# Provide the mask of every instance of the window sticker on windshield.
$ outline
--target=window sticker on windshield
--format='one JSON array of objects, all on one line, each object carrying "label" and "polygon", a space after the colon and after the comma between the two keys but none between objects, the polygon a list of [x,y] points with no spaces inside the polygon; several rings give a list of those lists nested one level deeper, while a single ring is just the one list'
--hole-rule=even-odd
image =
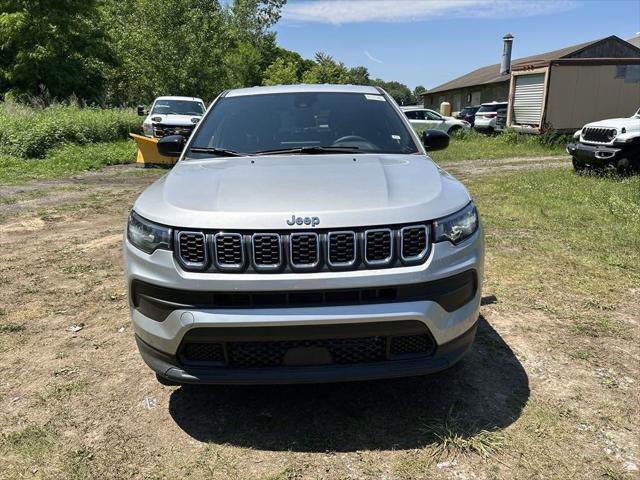
[{"label": "window sticker on windshield", "polygon": [[365,98],[368,100],[385,101],[386,101],[384,97],[381,95],[365,94]]},{"label": "window sticker on windshield", "polygon": [[399,140],[397,141],[401,140],[401,136],[400,135],[394,135],[396,134],[391,135],[391,137],[393,140]]}]

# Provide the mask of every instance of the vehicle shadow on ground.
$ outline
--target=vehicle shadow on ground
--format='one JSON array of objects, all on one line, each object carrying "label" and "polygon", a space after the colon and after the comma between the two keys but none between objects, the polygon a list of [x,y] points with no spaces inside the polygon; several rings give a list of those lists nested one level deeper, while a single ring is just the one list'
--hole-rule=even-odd
[{"label": "vehicle shadow on ground", "polygon": [[446,426],[452,434],[468,437],[482,430],[499,430],[513,423],[520,415],[530,393],[526,372],[509,347],[481,315],[476,343],[463,361],[451,369],[428,377],[336,384],[275,386],[183,386],[172,393],[169,406],[170,414],[179,427],[196,440],[267,450],[284,450],[304,452],[349,451],[368,449],[405,449],[418,448],[433,443]]}]

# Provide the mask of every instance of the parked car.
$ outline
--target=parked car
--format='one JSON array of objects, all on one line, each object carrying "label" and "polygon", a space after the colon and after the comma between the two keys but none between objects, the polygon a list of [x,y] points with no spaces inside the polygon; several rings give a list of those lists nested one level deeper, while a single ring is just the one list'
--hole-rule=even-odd
[{"label": "parked car", "polygon": [[626,118],[607,119],[586,124],[582,129],[575,132],[573,141],[567,145],[567,151],[572,157],[573,166],[577,172],[592,167],[600,167],[613,166],[621,173],[627,173],[632,171],[640,172],[640,108],[633,116]]},{"label": "parked car", "polygon": [[124,263],[135,336],[142,357],[163,383],[295,383],[340,381],[421,375],[451,367],[471,347],[477,329],[483,276],[484,240],[476,208],[466,188],[432,161],[427,152],[447,147],[450,138],[441,131],[427,130],[419,137],[390,95],[375,87],[346,85],[301,85],[246,88],[228,91],[218,96],[189,139],[169,135],[157,141],[160,154],[180,158],[175,167],[143,192],[134,203],[124,238]]},{"label": "parked car", "polygon": [[482,104],[475,115],[474,128],[477,130],[489,133],[494,131],[496,128],[496,119],[499,109],[508,109],[508,102],[492,102],[488,103]]},{"label": "parked car", "polygon": [[473,126],[475,120],[475,116],[476,112],[480,109],[480,105],[475,106],[471,106],[465,107],[454,117],[460,120],[463,120],[467,122],[472,126]]},{"label": "parked car", "polygon": [[467,122],[463,120],[459,120],[453,117],[444,116],[433,110],[417,107],[402,107],[402,110],[409,120],[411,124],[416,125],[423,126],[430,129],[440,130],[445,132],[449,135],[461,129],[467,130],[471,128],[471,125]]},{"label": "parked car", "polygon": [[500,132],[504,130],[506,128],[507,120],[507,108],[498,108],[497,110],[495,130],[496,132]]},{"label": "parked car", "polygon": [[169,135],[179,134],[189,136],[198,122],[202,117],[206,109],[205,105],[202,99],[194,97],[163,96],[155,99],[151,109],[148,113],[144,111],[144,107],[138,107],[138,114],[146,117],[143,122],[143,132],[145,136],[160,138]]}]

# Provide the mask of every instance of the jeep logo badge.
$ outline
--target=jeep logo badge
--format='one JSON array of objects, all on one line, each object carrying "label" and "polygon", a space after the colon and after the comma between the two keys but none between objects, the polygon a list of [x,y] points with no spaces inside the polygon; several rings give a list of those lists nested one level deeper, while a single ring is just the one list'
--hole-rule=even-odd
[{"label": "jeep logo badge", "polygon": [[319,225],[320,221],[319,217],[313,216],[315,217],[297,217],[293,214],[292,217],[285,222],[290,226],[299,225],[310,225],[313,227]]}]

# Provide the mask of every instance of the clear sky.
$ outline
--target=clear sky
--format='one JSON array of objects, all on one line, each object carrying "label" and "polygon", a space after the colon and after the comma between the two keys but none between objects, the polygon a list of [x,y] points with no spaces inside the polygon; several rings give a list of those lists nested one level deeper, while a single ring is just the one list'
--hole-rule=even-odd
[{"label": "clear sky", "polygon": [[433,87],[482,66],[500,62],[503,35],[508,32],[514,35],[513,58],[528,56],[615,34],[625,40],[640,32],[640,0],[634,0],[537,0],[289,0],[283,11],[283,17],[275,27],[279,45],[312,59],[315,52],[324,51],[349,66],[365,65],[373,77],[400,81],[412,88],[418,85]]}]

